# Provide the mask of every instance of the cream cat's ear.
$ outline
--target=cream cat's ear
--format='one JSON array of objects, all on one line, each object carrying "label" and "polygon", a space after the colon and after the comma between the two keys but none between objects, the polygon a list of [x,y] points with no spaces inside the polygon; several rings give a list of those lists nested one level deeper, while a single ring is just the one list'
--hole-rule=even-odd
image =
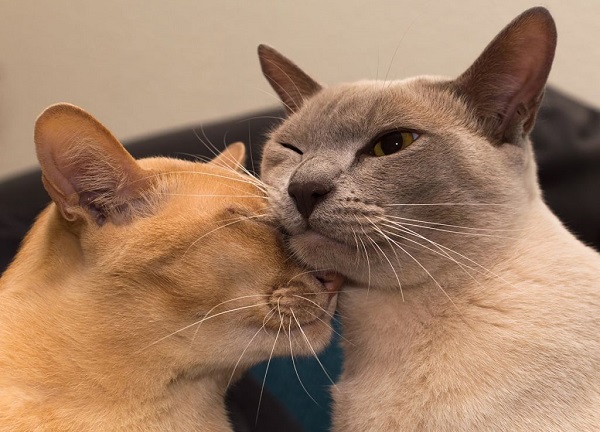
[{"label": "cream cat's ear", "polygon": [[555,24],[549,12],[541,6],[527,10],[506,26],[486,48],[473,65],[454,82],[458,93],[462,96],[474,107],[484,129],[484,133],[495,143],[519,143],[531,131],[553,60],[557,37]]},{"label": "cream cat's ear", "polygon": [[83,218],[90,218],[100,225],[109,220],[116,223],[124,220],[136,205],[140,205],[144,191],[149,188],[152,178],[149,173],[142,169],[116,138],[99,122],[84,110],[69,104],[59,104],[48,107],[36,120],[34,139],[37,153],[41,167],[44,186],[66,220],[73,221]]},{"label": "cream cat's ear", "polygon": [[244,172],[245,170],[244,166],[246,157],[246,149],[245,145],[241,142],[236,142],[228,146],[218,155],[209,163],[211,163],[225,168],[232,169],[239,172]]},{"label": "cream cat's ear", "polygon": [[291,61],[274,49],[266,45],[259,45],[258,50],[259,59],[263,73],[282,101],[288,114],[295,112],[301,107],[305,100],[321,90],[322,86],[316,82]]}]

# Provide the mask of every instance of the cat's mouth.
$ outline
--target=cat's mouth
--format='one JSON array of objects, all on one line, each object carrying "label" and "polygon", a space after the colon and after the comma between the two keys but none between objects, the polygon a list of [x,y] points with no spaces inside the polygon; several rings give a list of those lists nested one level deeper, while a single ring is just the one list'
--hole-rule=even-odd
[{"label": "cat's mouth", "polygon": [[328,321],[334,312],[337,303],[336,299],[346,278],[334,271],[304,272],[305,283],[280,288],[274,292],[270,300],[272,307],[277,310],[280,319],[292,323],[292,327],[303,327],[318,323]]},{"label": "cat's mouth", "polygon": [[294,254],[300,261],[313,268],[325,267],[334,270],[343,275],[348,280],[355,280],[356,275],[360,270],[357,266],[362,264],[351,259],[347,259],[348,256],[355,256],[357,252],[357,246],[332,237],[312,229],[300,233],[286,237],[287,244]]},{"label": "cat's mouth", "polygon": [[336,272],[332,271],[320,271],[315,274],[316,279],[324,285],[326,291],[329,293],[328,304],[334,296],[339,292],[345,279],[343,276]]}]

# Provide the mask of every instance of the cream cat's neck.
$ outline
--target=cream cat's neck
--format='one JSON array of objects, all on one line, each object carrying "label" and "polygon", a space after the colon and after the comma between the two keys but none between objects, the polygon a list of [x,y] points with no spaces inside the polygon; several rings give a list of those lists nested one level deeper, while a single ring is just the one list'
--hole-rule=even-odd
[{"label": "cream cat's neck", "polygon": [[[125,349],[106,350],[106,345],[127,343],[119,340],[119,332],[128,324],[116,312],[112,321],[100,331],[95,327],[99,324],[86,319],[95,315],[88,307],[98,307],[81,300],[82,291],[94,290],[94,284],[84,276],[82,264],[84,260],[76,237],[60,227],[63,223],[54,207],[50,207],[40,217],[12,265],[0,280],[0,308],[13,317],[9,333],[0,332],[0,367],[12,364],[11,355],[27,359],[27,368],[13,369],[11,376],[0,379],[0,411],[21,418],[25,430],[35,430],[40,424],[49,425],[50,419],[40,418],[35,406],[51,407],[53,430],[68,431],[73,430],[106,431],[106,421],[110,420],[110,430],[128,431],[142,427],[146,431],[231,431],[223,399],[231,376],[230,371],[203,370],[200,366],[192,367],[194,374],[187,373],[190,366],[157,350],[143,351],[157,337],[140,329],[139,341]],[[30,323],[44,321],[43,333]],[[67,409],[61,407],[78,407],[77,417]],[[37,296],[23,295],[37,291]],[[50,300],[57,297],[61,298],[60,302]],[[72,424],[76,417],[79,424]]]},{"label": "cream cat's neck", "polygon": [[[0,382],[0,407],[3,411],[19,417],[22,427],[19,431],[37,430],[42,424],[48,431],[78,431],[103,432],[107,430],[122,432],[134,430],[143,430],[149,432],[206,432],[232,432],[224,402],[225,385],[213,379],[204,379],[182,383],[174,383],[159,394],[153,395],[150,391],[147,398],[143,399],[138,398],[113,400],[105,398],[100,387],[96,393],[72,391],[74,389],[56,388],[51,391],[46,391],[42,388],[34,388],[14,387],[7,383]],[[51,417],[45,418],[34,409],[42,403],[45,407],[53,409]],[[73,407],[77,407],[77,414],[72,412]],[[23,395],[23,399],[19,400],[18,395]]]},{"label": "cream cat's neck", "polygon": [[[80,247],[74,235],[61,229],[62,222],[55,206],[51,205],[42,212],[34,225],[24,240],[13,262],[0,277],[0,291],[14,287],[23,289],[23,280],[32,285],[37,280],[48,286],[48,281],[44,279],[49,273],[55,275],[49,280],[54,281],[58,277],[67,276],[76,271],[82,259]],[[36,268],[36,273],[30,270]]]}]

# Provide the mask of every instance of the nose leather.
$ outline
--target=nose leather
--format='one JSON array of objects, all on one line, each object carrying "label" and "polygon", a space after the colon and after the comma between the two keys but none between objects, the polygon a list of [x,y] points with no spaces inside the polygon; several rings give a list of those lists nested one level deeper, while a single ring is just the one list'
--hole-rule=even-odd
[{"label": "nose leather", "polygon": [[288,193],[294,200],[297,208],[300,213],[305,219],[309,218],[318,202],[322,201],[325,196],[332,190],[332,186],[330,182],[322,182],[309,180],[307,181],[293,180],[288,187]]}]

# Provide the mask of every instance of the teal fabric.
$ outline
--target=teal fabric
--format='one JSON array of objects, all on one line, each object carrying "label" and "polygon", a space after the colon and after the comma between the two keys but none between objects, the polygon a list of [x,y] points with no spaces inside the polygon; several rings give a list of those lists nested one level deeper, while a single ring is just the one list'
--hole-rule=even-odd
[{"label": "teal fabric", "polygon": [[[306,432],[325,432],[330,430],[331,420],[331,399],[329,390],[332,385],[330,380],[314,357],[310,358],[295,358],[295,364],[298,372],[298,376],[296,374],[292,360],[288,358],[280,358],[272,359],[267,370],[267,364],[263,363],[254,368],[251,373],[258,382],[262,383],[266,375],[265,386],[286,408],[292,416]],[[342,354],[338,336],[336,336],[330,345],[318,357],[328,375],[334,382],[338,379],[342,369]],[[336,331],[340,332],[339,325],[334,324]],[[301,384],[297,376],[301,377]]]}]

